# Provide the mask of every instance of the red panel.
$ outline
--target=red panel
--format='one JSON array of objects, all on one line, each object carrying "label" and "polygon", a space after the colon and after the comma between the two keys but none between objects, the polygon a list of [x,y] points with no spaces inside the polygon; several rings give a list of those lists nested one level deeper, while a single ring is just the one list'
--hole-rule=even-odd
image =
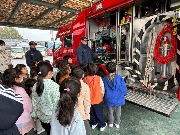
[{"label": "red panel", "polygon": [[136,2],[139,0],[103,0],[95,4],[87,9],[86,10],[86,16],[90,18],[92,18],[92,17],[100,15],[106,12],[107,11],[111,11],[119,8],[122,7],[129,5],[136,1]]},{"label": "red panel", "polygon": [[86,9],[86,15],[88,18],[92,18],[92,17],[101,15],[107,11],[110,11],[118,9],[118,8],[126,6],[132,4],[134,2],[136,2],[140,0],[103,0]]}]

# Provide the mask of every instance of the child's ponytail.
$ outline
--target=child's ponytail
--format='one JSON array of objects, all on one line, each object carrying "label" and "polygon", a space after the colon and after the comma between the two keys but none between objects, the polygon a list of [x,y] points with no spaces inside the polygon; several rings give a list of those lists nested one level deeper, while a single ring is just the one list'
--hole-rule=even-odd
[{"label": "child's ponytail", "polygon": [[75,105],[69,94],[64,93],[60,98],[58,105],[60,107],[59,110],[59,114],[61,114],[57,116],[57,117],[59,121],[62,126],[70,125],[71,121],[72,121],[72,117],[74,114],[74,109]]},{"label": "child's ponytail", "polygon": [[38,74],[37,78],[36,89],[36,94],[37,92],[38,96],[41,96],[43,92],[44,88],[43,78],[47,76],[50,71],[53,71],[53,67],[51,66],[52,65],[46,62],[39,62],[36,68],[37,76]]},{"label": "child's ponytail", "polygon": [[71,124],[72,119],[74,115],[74,111],[76,104],[78,100],[77,95],[78,97],[78,93],[79,93],[81,88],[81,84],[79,80],[75,78],[71,77],[72,78],[68,78],[63,81],[62,81],[60,89],[60,99],[57,106],[57,110],[55,111],[59,112],[57,114],[57,118],[59,122],[62,126],[67,126]]},{"label": "child's ponytail", "polygon": [[38,96],[41,96],[42,92],[43,94],[44,87],[43,78],[41,74],[38,74],[37,78],[36,89],[36,94],[37,92]]},{"label": "child's ponytail", "polygon": [[29,96],[30,98],[32,93],[32,88],[36,82],[36,80],[34,79],[27,79],[24,83],[24,87],[26,92]]}]

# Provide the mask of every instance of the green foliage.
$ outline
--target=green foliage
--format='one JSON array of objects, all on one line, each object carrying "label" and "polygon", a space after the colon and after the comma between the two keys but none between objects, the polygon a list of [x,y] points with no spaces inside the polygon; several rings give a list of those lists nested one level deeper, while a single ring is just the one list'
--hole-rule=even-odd
[{"label": "green foliage", "polygon": [[0,27],[0,39],[22,39],[22,37],[19,33],[15,28],[7,27]]}]

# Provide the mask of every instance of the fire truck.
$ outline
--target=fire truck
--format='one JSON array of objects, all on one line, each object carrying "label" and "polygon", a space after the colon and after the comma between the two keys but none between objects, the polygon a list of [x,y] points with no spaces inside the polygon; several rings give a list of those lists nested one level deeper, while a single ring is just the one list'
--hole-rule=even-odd
[{"label": "fire truck", "polygon": [[174,110],[178,104],[178,103],[170,99],[178,96],[179,79],[180,67],[180,23],[180,4],[179,0],[123,0],[101,0],[77,14],[76,20],[60,28],[56,36],[56,40],[53,53],[53,60],[55,64],[57,60],[63,59],[63,56],[68,55],[72,56],[73,63],[78,64],[76,54],[76,48],[80,45],[81,37],[85,35],[89,38],[88,44],[91,48],[93,52],[101,56],[101,58],[92,61],[97,64],[99,68],[99,73],[103,74],[107,74],[105,67],[106,63],[113,61],[117,63],[117,73],[124,77],[128,88],[128,93],[126,96],[126,100],[169,116]]}]

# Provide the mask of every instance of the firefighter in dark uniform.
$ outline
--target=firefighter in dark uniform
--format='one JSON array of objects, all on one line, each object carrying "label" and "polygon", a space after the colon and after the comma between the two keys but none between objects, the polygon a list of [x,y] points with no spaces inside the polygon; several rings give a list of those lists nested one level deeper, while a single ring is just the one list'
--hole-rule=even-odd
[{"label": "firefighter in dark uniform", "polygon": [[84,35],[81,39],[81,42],[79,46],[76,51],[78,61],[79,65],[86,64],[92,62],[93,58],[94,59],[100,58],[100,56],[97,56],[95,53],[94,55],[91,49],[88,45],[87,42],[88,42],[88,38],[85,36]]},{"label": "firefighter in dark uniform", "polygon": [[34,60],[37,60],[42,61],[43,59],[43,57],[41,53],[39,52],[41,51],[36,50],[36,46],[37,44],[33,41],[31,41],[29,42],[30,50],[27,51],[25,55],[26,59],[26,64],[30,67],[31,67]]}]

